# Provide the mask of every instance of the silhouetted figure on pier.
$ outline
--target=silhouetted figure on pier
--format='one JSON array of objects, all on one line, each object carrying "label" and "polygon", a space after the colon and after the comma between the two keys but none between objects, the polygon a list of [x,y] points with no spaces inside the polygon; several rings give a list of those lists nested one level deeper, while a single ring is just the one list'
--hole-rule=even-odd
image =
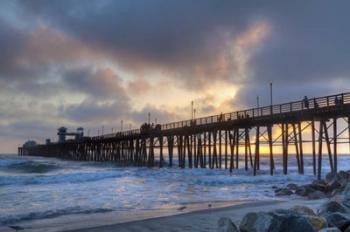
[{"label": "silhouetted figure on pier", "polygon": [[308,110],[309,106],[309,101],[307,96],[304,96],[303,103],[304,108],[307,108]]},{"label": "silhouetted figure on pier", "polygon": [[224,117],[223,113],[221,113],[218,118],[219,123],[220,122],[224,121]]},{"label": "silhouetted figure on pier", "polygon": [[338,95],[335,99],[335,104],[337,107],[342,105],[343,103],[343,98],[341,97],[338,98]]}]

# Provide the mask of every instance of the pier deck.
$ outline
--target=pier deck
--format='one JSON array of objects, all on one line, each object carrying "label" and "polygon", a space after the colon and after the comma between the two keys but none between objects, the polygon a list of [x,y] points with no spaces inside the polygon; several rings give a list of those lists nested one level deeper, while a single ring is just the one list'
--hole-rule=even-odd
[{"label": "pier deck", "polygon": [[[313,172],[316,176],[321,177],[323,150],[325,149],[328,157],[331,170],[337,172],[338,145],[342,143],[349,143],[350,132],[349,128],[350,118],[350,92],[334,95],[245,110],[189,120],[155,125],[145,124],[139,129],[120,132],[75,140],[69,140],[63,143],[54,143],[37,145],[32,147],[22,147],[18,149],[19,155],[36,155],[76,160],[101,161],[113,161],[123,165],[132,165],[153,167],[156,165],[160,167],[164,166],[166,161],[167,165],[173,166],[174,154],[176,153],[179,168],[224,168],[232,170],[239,167],[239,157],[244,156],[244,166],[245,170],[252,169],[256,175],[260,169],[261,146],[267,146],[270,163],[270,172],[272,176],[276,168],[274,162],[274,146],[281,146],[282,153],[284,175],[288,173],[288,163],[290,146],[295,150],[299,173],[304,174],[304,143],[311,143]],[[348,138],[342,138],[345,133]],[[306,135],[311,138],[305,139]]]}]

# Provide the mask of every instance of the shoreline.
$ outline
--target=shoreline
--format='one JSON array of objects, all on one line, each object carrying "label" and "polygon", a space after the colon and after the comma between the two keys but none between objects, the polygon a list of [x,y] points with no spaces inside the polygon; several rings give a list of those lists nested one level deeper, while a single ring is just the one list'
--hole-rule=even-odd
[{"label": "shoreline", "polygon": [[[53,232],[59,231],[70,232],[81,232],[85,231],[89,232],[106,231],[104,232],[115,231],[123,231],[127,232],[136,231],[146,232],[150,231],[154,232],[169,231],[217,231],[217,221],[222,217],[229,217],[234,223],[238,223],[246,213],[256,211],[264,211],[278,209],[287,209],[296,205],[302,205],[315,209],[328,199],[313,200],[288,198],[283,200],[279,199],[273,200],[247,201],[211,202],[191,204],[182,210],[176,209],[171,211],[159,210],[144,212],[136,212],[131,216],[130,211],[126,216],[121,218],[118,212],[92,214],[84,215],[69,215],[61,217],[44,220],[36,220],[15,224],[25,228],[20,231]],[[0,230],[4,232],[13,232],[14,230],[4,225]],[[208,204],[213,205],[208,209]]]},{"label": "shoreline", "polygon": [[[184,204],[171,207],[149,210],[122,211],[124,210],[100,213],[86,214],[70,214],[57,217],[24,221],[19,223],[13,223],[25,229],[20,231],[37,232],[46,232],[69,231],[84,231],[93,228],[101,228],[107,226],[113,226],[128,223],[132,223],[140,221],[156,219],[166,217],[170,217],[189,214],[193,213],[209,211],[213,212],[217,210],[223,209],[245,204],[254,203],[254,201],[242,200],[238,200],[236,201],[213,201],[190,203],[184,203]],[[0,231],[14,231],[8,225],[0,226]],[[274,201],[266,200],[269,202],[276,202]]]},{"label": "shoreline", "polygon": [[105,231],[103,232],[116,231],[126,231],[124,232],[139,231],[145,232],[152,231],[210,231],[217,231],[217,222],[222,217],[229,217],[234,223],[238,223],[246,213],[254,211],[264,211],[278,209],[287,209],[293,207],[291,206],[300,205],[307,206],[315,210],[316,210],[318,206],[325,202],[327,199],[314,200],[298,199],[287,199],[285,200],[271,200],[251,202],[247,202],[239,204],[218,208],[205,209],[182,213],[174,215],[168,215],[132,221],[88,228],[82,228],[70,230],[63,230],[66,232],[81,232],[85,231],[90,232]]}]

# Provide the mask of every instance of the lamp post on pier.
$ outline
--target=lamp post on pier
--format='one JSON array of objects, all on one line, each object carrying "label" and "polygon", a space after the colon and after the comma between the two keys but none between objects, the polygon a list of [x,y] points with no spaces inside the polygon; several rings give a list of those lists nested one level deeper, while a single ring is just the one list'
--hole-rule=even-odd
[{"label": "lamp post on pier", "polygon": [[192,99],[191,104],[191,118],[193,121],[194,117],[194,102]]},{"label": "lamp post on pier", "polygon": [[270,82],[270,113],[272,117],[273,111],[273,84],[274,83]]}]

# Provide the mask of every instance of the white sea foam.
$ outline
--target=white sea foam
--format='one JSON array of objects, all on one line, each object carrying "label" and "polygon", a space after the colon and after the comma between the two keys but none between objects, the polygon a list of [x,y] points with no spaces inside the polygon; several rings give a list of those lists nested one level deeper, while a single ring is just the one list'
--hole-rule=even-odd
[{"label": "white sea foam", "polygon": [[[254,200],[265,199],[276,199],[271,186],[281,186],[291,182],[301,184],[309,182],[315,179],[312,173],[311,157],[307,156],[305,160],[305,175],[298,175],[294,157],[290,157],[289,176],[282,175],[281,160],[276,158],[275,162],[276,168],[276,176],[269,176],[269,159],[261,157],[261,171],[254,177],[252,171],[244,171],[244,161],[240,160],[240,169],[232,172],[224,169],[181,169],[176,167],[170,168],[157,168],[119,167],[111,163],[82,162],[66,161],[51,158],[6,156],[0,155],[0,224],[6,224],[20,222],[24,220],[36,220],[72,214],[102,212],[112,210],[119,211],[164,209],[178,207],[184,204],[214,201]],[[340,156],[339,161],[339,169],[346,169],[350,160],[348,156]],[[324,175],[328,170],[327,159],[324,159]]]}]

